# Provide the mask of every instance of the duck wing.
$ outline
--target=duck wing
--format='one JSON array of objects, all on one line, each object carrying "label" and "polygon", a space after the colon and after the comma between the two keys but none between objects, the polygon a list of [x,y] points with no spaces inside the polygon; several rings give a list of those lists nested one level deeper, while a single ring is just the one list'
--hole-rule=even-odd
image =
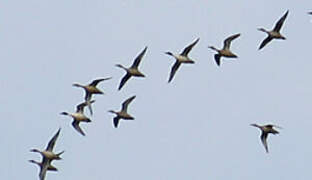
[{"label": "duck wing", "polygon": [[223,49],[230,49],[231,41],[239,37],[240,35],[240,33],[236,34],[235,34],[229,37],[224,40],[224,45]]},{"label": "duck wing", "polygon": [[72,123],[72,125],[81,135],[85,136],[85,134],[82,129],[81,129],[79,125],[79,121],[75,121],[75,119]]},{"label": "duck wing", "polygon": [[48,160],[48,159],[44,157],[42,161],[42,166],[41,164],[40,169],[39,176],[40,180],[44,180],[46,175],[46,173],[48,169],[49,163],[50,165],[50,160]]},{"label": "duck wing", "polygon": [[273,30],[277,32],[279,32],[284,22],[287,17],[289,10],[287,10],[285,14],[279,19],[275,26]]},{"label": "duck wing", "polygon": [[188,54],[192,49],[198,42],[200,38],[197,38],[193,43],[186,47],[180,55],[185,56],[189,55]]},{"label": "duck wing", "polygon": [[91,86],[95,86],[93,87],[97,86],[97,85],[99,82],[111,79],[113,77],[109,77],[107,78],[103,78],[94,80],[88,85]]},{"label": "duck wing", "polygon": [[117,116],[113,119],[114,127],[117,128],[119,123],[120,118],[121,117]]},{"label": "duck wing", "polygon": [[217,54],[215,54],[214,57],[215,61],[218,66],[220,66],[220,65],[221,61],[220,63],[221,55]]},{"label": "duck wing", "polygon": [[60,133],[61,128],[59,128],[55,135],[53,137],[49,142],[47,146],[46,151],[51,151],[51,153],[53,149],[56,141]]},{"label": "duck wing", "polygon": [[263,131],[260,137],[263,145],[264,146],[267,153],[270,152],[268,150],[267,139],[268,133],[265,133]]},{"label": "duck wing", "polygon": [[118,90],[120,90],[130,78],[131,76],[128,72],[121,80],[120,84],[118,88]]},{"label": "duck wing", "polygon": [[133,101],[133,98],[134,100],[136,96],[133,96],[129,98],[122,103],[122,111],[123,111],[127,112],[128,105]]},{"label": "duck wing", "polygon": [[137,56],[133,63],[131,67],[133,68],[137,68],[139,65],[147,49],[147,47],[145,47],[143,51]]},{"label": "duck wing", "polygon": [[169,83],[170,83],[174,76],[176,72],[181,64],[180,62],[176,60],[175,64],[172,66],[169,79],[168,82]]},{"label": "duck wing", "polygon": [[87,106],[88,106],[95,102],[95,100],[91,100],[91,102],[89,99],[88,101],[81,103],[76,106],[76,112],[79,113],[83,113],[84,111],[84,107]]},{"label": "duck wing", "polygon": [[265,38],[262,42],[259,47],[259,51],[261,49],[273,39],[271,36],[267,36],[267,38]]}]

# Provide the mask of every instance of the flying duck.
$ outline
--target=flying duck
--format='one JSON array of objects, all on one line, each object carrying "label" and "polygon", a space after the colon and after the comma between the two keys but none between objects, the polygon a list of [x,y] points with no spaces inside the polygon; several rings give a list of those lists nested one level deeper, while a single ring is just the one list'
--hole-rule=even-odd
[{"label": "flying duck", "polygon": [[136,57],[131,67],[127,68],[120,64],[116,64],[116,67],[118,67],[123,69],[127,72],[121,80],[120,84],[118,88],[119,91],[132,76],[139,77],[145,77],[145,75],[138,70],[138,67],[147,49],[147,47],[145,47],[141,53]]},{"label": "flying duck", "polygon": [[222,56],[224,57],[233,58],[237,58],[237,54],[236,56],[235,54],[231,52],[230,47],[232,41],[240,36],[240,34],[235,34],[225,39],[224,42],[223,48],[219,50],[220,49],[218,49],[213,46],[211,46],[207,47],[213,50],[217,51],[217,54],[214,55],[214,58],[218,66],[220,66],[221,62],[220,60]]},{"label": "flying duck", "polygon": [[[87,102],[83,102],[76,106],[76,112],[74,113],[63,112],[59,113],[62,115],[66,115],[69,116],[73,118],[72,126],[82,135],[85,136],[85,134],[81,128],[80,129],[79,123],[82,122],[86,122],[88,123],[92,121],[86,116],[85,117],[84,111],[84,107],[88,105],[88,103]],[[91,104],[95,102],[95,100],[91,100],[89,103]]]},{"label": "flying duck", "polygon": [[64,153],[64,151],[55,154],[53,151],[53,149],[55,145],[55,143],[60,133],[61,128],[59,128],[59,129],[57,132],[49,142],[46,149],[43,151],[41,151],[37,149],[33,149],[29,150],[32,152],[37,152],[41,154],[43,158],[41,163],[41,167],[42,167],[39,174],[40,180],[44,180],[46,173],[46,172],[50,166],[52,160],[59,160],[63,159],[59,156]]},{"label": "flying duck", "polygon": [[200,38],[197,38],[194,42],[185,48],[184,49],[181,54],[174,54],[171,52],[166,52],[164,53],[175,58],[176,61],[175,62],[171,69],[170,75],[169,78],[168,83],[170,83],[174,76],[176,72],[182,63],[187,64],[194,64],[195,62],[187,56],[192,49],[198,42]]},{"label": "flying duck", "polygon": [[258,128],[262,131],[261,134],[260,138],[262,142],[262,143],[264,146],[267,153],[270,151],[268,151],[267,138],[269,133],[275,134],[273,135],[280,133],[276,130],[272,128],[274,127],[281,128],[278,126],[270,124],[261,126],[256,124],[252,124],[250,125]]},{"label": "flying duck", "polygon": [[127,113],[128,105],[134,100],[136,96],[133,96],[129,98],[122,103],[122,107],[121,111],[117,112],[113,110],[109,110],[108,112],[116,114],[116,115],[113,120],[114,127],[117,128],[119,123],[120,118],[121,119],[128,120],[134,120],[134,116],[133,118],[130,114]]},{"label": "flying duck", "polygon": [[102,81],[108,80],[112,78],[113,77],[107,77],[109,78],[104,78],[93,80],[90,84],[86,85],[82,85],[77,83],[74,83],[73,86],[78,87],[80,87],[84,89],[85,91],[85,100],[88,104],[88,107],[90,111],[91,116],[93,113],[90,101],[92,97],[93,94],[104,94],[101,90],[96,87],[98,84],[99,83]]},{"label": "flying duck", "polygon": [[287,17],[289,10],[287,10],[285,14],[281,17],[275,25],[274,29],[270,31],[267,30],[263,28],[258,28],[258,30],[263,32],[267,33],[268,37],[264,39],[259,47],[259,51],[261,49],[272,40],[275,39],[279,39],[286,40],[286,39],[280,32],[280,30],[284,22]]}]

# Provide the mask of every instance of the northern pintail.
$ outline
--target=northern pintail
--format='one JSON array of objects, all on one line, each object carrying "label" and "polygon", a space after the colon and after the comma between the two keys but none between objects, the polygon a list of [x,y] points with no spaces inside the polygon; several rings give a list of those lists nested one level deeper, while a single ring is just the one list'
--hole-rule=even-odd
[{"label": "northern pintail", "polygon": [[185,48],[184,49],[181,54],[174,54],[171,52],[165,52],[165,54],[169,55],[175,58],[176,61],[175,62],[171,69],[170,75],[169,77],[168,84],[172,80],[176,72],[182,63],[187,64],[194,64],[195,62],[187,56],[192,49],[198,42],[200,38],[197,38],[194,42]]},{"label": "northern pintail", "polygon": [[280,133],[276,130],[272,128],[274,127],[281,128],[281,127],[274,125],[270,124],[261,126],[262,125],[252,124],[250,125],[258,128],[262,131],[261,134],[260,138],[262,142],[262,143],[264,146],[267,153],[269,152],[267,142],[267,138],[269,133],[275,134],[273,135]]},{"label": "northern pintail", "polygon": [[275,39],[280,39],[284,40],[286,39],[282,34],[281,36],[280,30],[287,16],[289,11],[287,10],[285,14],[281,17],[275,25],[274,29],[270,31],[267,30],[263,28],[258,28],[258,30],[264,32],[268,34],[266,35],[268,35],[266,39],[264,39],[259,47],[259,51],[261,49],[268,43],[272,40]]},{"label": "northern pintail", "polygon": [[136,57],[131,67],[127,68],[120,64],[116,64],[116,66],[125,70],[126,72],[126,73],[121,80],[120,84],[118,88],[119,91],[132,76],[139,77],[145,77],[145,75],[138,70],[138,67],[147,49],[147,47],[145,47],[141,53]]},{"label": "northern pintail", "polygon": [[85,99],[84,97],[85,101],[89,104],[88,105],[90,111],[91,116],[93,113],[91,105],[91,103],[89,103],[91,99],[93,94],[104,94],[101,90],[96,87],[98,84],[99,83],[102,81],[108,80],[112,78],[113,77],[110,77],[106,78],[102,78],[94,80],[89,84],[87,85],[83,85],[76,83],[73,84],[73,86],[78,87],[80,87],[84,89],[85,91]]},{"label": "northern pintail", "polygon": [[133,117],[127,112],[128,106],[131,102],[136,96],[133,96],[129,98],[122,103],[122,107],[121,111],[117,112],[113,110],[107,111],[115,114],[116,114],[116,118],[115,116],[113,120],[114,125],[115,129],[116,127],[117,129],[119,122],[120,119],[129,120],[134,120],[134,117]]},{"label": "northern pintail", "polygon": [[54,160],[59,160],[63,159],[59,156],[64,153],[64,151],[55,154],[53,151],[53,149],[55,145],[55,143],[60,133],[60,129],[61,131],[60,127],[59,130],[57,132],[49,142],[46,149],[43,151],[41,151],[37,149],[32,149],[29,151],[33,152],[37,152],[41,154],[43,158],[42,161],[42,167],[39,174],[40,180],[44,180],[45,176],[49,166],[53,159]]},{"label": "northern pintail", "polygon": [[[81,128],[80,129],[79,123],[82,122],[86,122],[88,123],[92,121],[84,114],[84,107],[88,105],[88,103],[87,102],[83,102],[76,106],[76,111],[75,113],[71,113],[65,112],[60,113],[61,115],[65,115],[69,116],[73,118],[72,126],[82,135],[85,136],[85,134]],[[89,103],[91,104],[95,102],[95,100],[91,100]]]},{"label": "northern pintail", "polygon": [[[45,167],[43,167],[45,164],[41,162],[38,162],[34,160],[29,160],[29,162],[36,164],[40,167],[40,171],[43,171],[41,170]],[[50,164],[49,164],[47,168],[48,171],[58,171],[58,169],[57,168]]]},{"label": "northern pintail", "polygon": [[220,49],[218,49],[213,46],[209,46],[208,48],[212,49],[218,52],[218,54],[216,54],[215,53],[214,58],[218,66],[220,66],[221,62],[220,60],[222,56],[224,57],[233,58],[237,58],[237,54],[236,56],[235,54],[231,52],[230,48],[231,42],[232,41],[240,36],[239,32],[238,34],[235,34],[225,39],[224,42],[223,48],[219,50]]}]

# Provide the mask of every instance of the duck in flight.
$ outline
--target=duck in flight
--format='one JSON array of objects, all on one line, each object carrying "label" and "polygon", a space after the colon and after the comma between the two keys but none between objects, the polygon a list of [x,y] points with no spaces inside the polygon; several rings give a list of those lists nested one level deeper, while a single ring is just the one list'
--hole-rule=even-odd
[{"label": "duck in flight", "polygon": [[105,81],[110,79],[113,77],[109,77],[107,78],[102,78],[94,80],[89,84],[87,85],[83,85],[76,83],[73,84],[73,86],[78,87],[80,87],[84,89],[85,91],[85,100],[88,104],[88,106],[91,116],[93,113],[93,112],[90,101],[92,97],[93,94],[104,94],[101,90],[96,87],[101,81]]},{"label": "duck in flight", "polygon": [[[42,171],[44,164],[43,162],[38,162],[34,160],[29,160],[29,162],[36,164],[40,167],[40,171]],[[50,163],[47,168],[48,171],[58,171],[58,169],[52,165]]]},{"label": "duck in flight", "polygon": [[250,125],[258,128],[261,130],[261,134],[260,138],[265,149],[267,153],[269,152],[267,142],[267,138],[269,133],[273,134],[276,135],[274,134],[279,134],[279,132],[278,131],[274,129],[274,127],[281,128],[281,127],[274,125],[270,124],[261,126],[256,124],[252,124]]},{"label": "duck in flight", "polygon": [[[72,126],[82,135],[85,136],[85,134],[81,128],[80,129],[80,125],[79,127],[80,122],[86,122],[88,123],[92,121],[84,114],[84,107],[88,105],[88,103],[86,102],[84,102],[77,105],[75,113],[71,113],[65,112],[60,113],[61,115],[65,115],[69,116],[73,118]],[[95,102],[95,100],[91,100],[89,103],[91,104]]]},{"label": "duck in flight", "polygon": [[224,57],[233,58],[237,58],[237,54],[236,56],[235,54],[231,52],[230,47],[232,41],[240,36],[240,34],[235,34],[229,37],[224,40],[224,44],[222,49],[218,49],[213,46],[209,46],[208,48],[209,48],[216,51],[218,53],[214,55],[214,58],[218,66],[220,66],[221,62],[220,60],[222,56]]},{"label": "duck in flight", "polygon": [[145,75],[138,70],[138,67],[145,53],[146,53],[147,47],[145,47],[141,53],[136,57],[131,67],[127,68],[120,64],[118,64],[115,66],[123,69],[127,72],[121,80],[120,84],[118,88],[119,91],[132,76],[137,77],[145,77]]},{"label": "duck in flight", "polygon": [[286,40],[286,38],[280,33],[281,27],[282,27],[284,22],[287,17],[289,10],[287,10],[285,14],[281,17],[275,25],[276,26],[272,29],[274,30],[269,31],[263,28],[258,28],[258,30],[263,32],[267,33],[268,36],[263,40],[259,47],[259,51],[261,49],[272,40],[275,39],[279,39]]},{"label": "duck in flight", "polygon": [[119,123],[120,118],[121,119],[128,120],[134,120],[134,117],[133,117],[127,112],[128,106],[135,98],[137,96],[133,96],[129,98],[122,103],[122,107],[121,111],[117,112],[113,110],[109,110],[108,112],[115,114],[116,114],[116,115],[113,120],[114,127],[117,128]]},{"label": "duck in flight", "polygon": [[175,62],[171,69],[171,70],[168,82],[169,83],[171,82],[175,74],[182,63],[185,64],[194,64],[195,62],[191,59],[188,56],[189,53],[196,44],[198,43],[199,39],[198,37],[194,42],[185,48],[184,49],[181,54],[174,54],[170,52],[166,52],[164,53],[175,58],[176,61]]},{"label": "duck in flight", "polygon": [[[43,151],[41,151],[37,149],[32,149],[29,151],[33,152],[37,152],[41,154],[43,158],[40,166],[40,172],[39,174],[40,180],[44,180],[46,173],[47,170],[50,170],[55,168],[51,168],[51,164],[52,160],[59,160],[63,159],[59,156],[65,152],[63,151],[59,153],[54,153],[53,150],[56,141],[60,133],[60,129],[61,130],[60,128],[55,135],[52,138],[49,142],[45,150]],[[33,160],[30,161],[33,162]]]}]

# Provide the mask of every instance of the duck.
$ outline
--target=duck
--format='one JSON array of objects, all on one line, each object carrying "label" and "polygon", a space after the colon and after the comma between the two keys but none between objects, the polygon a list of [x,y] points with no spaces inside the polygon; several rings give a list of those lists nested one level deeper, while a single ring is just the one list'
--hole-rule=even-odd
[{"label": "duck", "polygon": [[43,151],[41,151],[37,149],[33,149],[29,150],[32,152],[36,152],[41,154],[43,158],[41,164],[42,164],[41,168],[42,167],[39,174],[40,180],[44,180],[46,173],[53,159],[54,160],[59,160],[63,159],[59,156],[65,152],[63,151],[62,151],[58,153],[54,153],[53,150],[56,141],[60,133],[61,129],[60,127],[57,132],[52,138],[49,142],[45,150]]},{"label": "duck", "polygon": [[[29,160],[29,162],[36,164],[40,167],[40,169],[42,169],[44,165],[44,163],[35,161],[36,160]],[[58,171],[58,169],[52,165],[50,163],[47,168],[48,171]],[[41,171],[43,170],[41,170],[39,170]]]},{"label": "duck", "polygon": [[55,143],[60,133],[61,129],[60,127],[59,130],[57,132],[49,142],[45,150],[43,151],[41,151],[37,149],[32,149],[29,151],[34,152],[40,153],[43,157],[44,157],[51,160],[61,160],[62,158],[60,156],[64,151],[61,152],[56,154],[53,152],[53,149],[55,145]]},{"label": "duck", "polygon": [[261,134],[260,138],[265,149],[268,154],[269,152],[267,142],[267,138],[269,133],[276,135],[274,134],[279,134],[279,132],[278,131],[274,129],[274,127],[278,128],[282,128],[281,127],[274,125],[271,124],[263,125],[262,126],[257,124],[252,124],[250,125],[258,128],[261,130]]},{"label": "duck", "polygon": [[185,48],[183,49],[182,53],[178,54],[174,54],[171,52],[166,52],[164,53],[175,58],[176,61],[175,62],[171,69],[170,74],[168,81],[169,84],[172,80],[178,69],[182,63],[185,64],[194,64],[195,62],[195,61],[188,57],[189,52],[191,51],[193,47],[197,44],[200,39],[201,38],[197,38],[196,40]]},{"label": "duck", "polygon": [[258,30],[263,32],[267,33],[268,36],[263,40],[259,47],[259,50],[263,48],[266,44],[268,44],[271,40],[276,39],[286,40],[286,36],[285,38],[280,32],[281,28],[282,28],[283,24],[286,19],[289,12],[289,10],[287,10],[285,14],[278,20],[273,29],[274,30],[269,31],[263,28],[258,28]]},{"label": "duck", "polygon": [[218,49],[213,46],[208,46],[208,48],[209,48],[216,51],[218,53],[214,55],[215,63],[216,61],[217,66],[220,66],[221,64],[221,60],[220,60],[222,56],[224,57],[233,58],[237,58],[238,56],[236,54],[232,53],[230,49],[231,43],[232,41],[240,36],[240,33],[236,34],[235,34],[228,37],[224,40],[224,44],[222,49]]},{"label": "duck", "polygon": [[102,78],[93,80],[90,84],[86,85],[83,85],[76,83],[73,84],[74,87],[79,87],[84,89],[85,91],[85,98],[84,98],[87,103],[88,103],[88,107],[91,115],[93,115],[93,112],[90,101],[91,101],[93,93],[94,94],[104,94],[103,91],[102,91],[96,87],[100,82],[112,79],[112,77],[107,77],[109,78]]},{"label": "duck", "polygon": [[121,89],[132,76],[137,77],[145,77],[145,75],[137,69],[141,61],[147,50],[147,45],[142,51],[135,59],[131,67],[127,68],[120,64],[116,64],[115,66],[125,70],[126,72],[126,73],[121,80],[119,85],[118,90],[122,90]]},{"label": "duck", "polygon": [[48,161],[38,162],[34,160],[29,160],[29,162],[36,164],[40,167],[40,169],[39,176],[40,180],[44,180],[45,179],[46,171],[58,171],[58,169],[51,165],[49,159]]},{"label": "duck", "polygon": [[119,123],[120,119],[129,120],[134,120],[134,117],[133,117],[127,112],[128,106],[135,98],[136,97],[135,95],[131,97],[126,100],[122,103],[122,107],[121,111],[117,112],[113,110],[109,110],[108,112],[115,114],[117,115],[113,118],[113,123],[115,128],[117,128]]},{"label": "duck", "polygon": [[80,129],[80,125],[79,127],[80,122],[85,122],[90,123],[91,121],[84,113],[84,107],[88,105],[88,103],[92,104],[93,102],[94,104],[95,100],[91,100],[90,102],[86,102],[81,103],[76,106],[76,112],[74,113],[62,112],[59,114],[69,116],[73,118],[72,126],[73,126],[75,130],[79,132],[81,135],[85,136],[85,134],[81,128]]}]

